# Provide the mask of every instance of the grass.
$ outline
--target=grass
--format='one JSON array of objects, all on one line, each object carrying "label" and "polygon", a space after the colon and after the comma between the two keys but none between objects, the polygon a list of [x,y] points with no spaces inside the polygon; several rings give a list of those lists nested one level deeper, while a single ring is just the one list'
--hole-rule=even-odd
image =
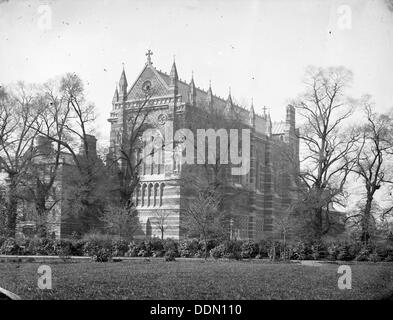
[{"label": "grass", "polygon": [[265,263],[245,261],[183,261],[167,262],[152,260],[150,261],[129,261],[105,263],[84,262],[70,263],[52,263],[52,290],[38,290],[37,285],[37,270],[40,264],[36,263],[0,263],[0,286],[17,294],[23,299],[379,299],[393,292],[393,264],[352,264],[352,290],[340,290],[336,284],[341,274],[337,274],[338,264],[326,264],[315,267],[284,263]]}]

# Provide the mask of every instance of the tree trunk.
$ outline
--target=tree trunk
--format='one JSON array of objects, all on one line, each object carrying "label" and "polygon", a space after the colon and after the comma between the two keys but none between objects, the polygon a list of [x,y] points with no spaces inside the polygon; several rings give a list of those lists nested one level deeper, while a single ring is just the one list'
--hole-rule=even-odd
[{"label": "tree trunk", "polygon": [[16,190],[12,183],[9,187],[9,192],[7,202],[7,233],[9,237],[15,237],[16,232],[17,216],[17,199],[15,195]]},{"label": "tree trunk", "polygon": [[369,223],[370,219],[371,212],[371,208],[373,197],[368,195],[364,211],[362,218],[361,225],[361,240],[365,245],[368,244],[370,237]]},{"label": "tree trunk", "polygon": [[323,208],[319,208],[315,209],[315,227],[314,234],[315,240],[316,240],[320,241],[322,237],[323,231]]},{"label": "tree trunk", "polygon": [[46,201],[45,197],[41,194],[39,194],[36,200],[36,211],[37,215],[36,224],[36,231],[39,237],[46,237],[47,233],[46,232]]},{"label": "tree trunk", "polygon": [[208,254],[207,242],[207,238],[205,236],[204,240],[205,244],[205,260],[207,260]]}]

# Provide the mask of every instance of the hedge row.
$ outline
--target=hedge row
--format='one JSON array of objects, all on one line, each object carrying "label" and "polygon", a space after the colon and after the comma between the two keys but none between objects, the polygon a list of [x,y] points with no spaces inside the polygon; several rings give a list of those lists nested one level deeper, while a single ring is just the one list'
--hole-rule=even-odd
[{"label": "hedge row", "polygon": [[[130,242],[123,240],[114,240],[99,237],[86,240],[56,240],[44,238],[27,239],[22,241],[17,241],[11,238],[5,239],[0,238],[0,254],[15,255],[45,255],[68,256],[93,256],[99,261],[106,261],[110,256],[147,257],[164,257],[168,260],[172,260],[176,257],[205,257],[205,246],[204,242],[196,239],[192,240],[176,241],[169,239],[164,240],[156,239],[140,242]],[[386,243],[365,246],[358,242],[349,242],[310,243],[301,241],[285,245],[283,243],[265,240],[257,242],[249,241],[226,241],[220,242],[212,240],[208,242],[207,247],[208,255],[214,258],[247,259],[253,258],[260,259],[266,258],[274,259],[313,260],[339,260],[348,261],[352,260],[363,261],[393,261],[393,244]]]}]

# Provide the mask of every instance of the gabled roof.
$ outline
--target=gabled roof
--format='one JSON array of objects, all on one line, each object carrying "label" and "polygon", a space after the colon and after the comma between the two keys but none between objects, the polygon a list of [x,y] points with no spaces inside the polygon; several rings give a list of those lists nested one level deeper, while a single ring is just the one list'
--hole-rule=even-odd
[{"label": "gabled roof", "polygon": [[[142,88],[143,83],[148,80],[152,82],[152,85],[157,92],[153,95],[162,96],[170,94],[171,76],[164,72],[155,68],[152,64],[146,63],[144,67],[133,84],[129,88],[127,95],[127,100],[142,99],[144,95]],[[191,85],[178,78],[177,82],[178,94],[182,96],[184,101],[189,101],[189,93],[191,89]],[[197,105],[206,105],[208,100],[209,92],[196,87],[195,88]],[[232,102],[233,108],[245,123],[249,124],[250,111]],[[213,106],[218,109],[224,111],[227,105],[227,100],[212,94]],[[264,118],[256,114],[255,117],[262,121]],[[177,77],[177,70],[174,70],[172,65],[172,73],[176,73]]]},{"label": "gabled roof", "polygon": [[145,95],[142,89],[143,83],[148,80],[152,82],[152,87],[156,89],[155,95],[161,95],[163,96],[168,94],[170,89],[169,86],[169,82],[166,81],[151,64],[146,64],[139,75],[134,82],[130,87],[127,94],[127,100],[142,99]]}]

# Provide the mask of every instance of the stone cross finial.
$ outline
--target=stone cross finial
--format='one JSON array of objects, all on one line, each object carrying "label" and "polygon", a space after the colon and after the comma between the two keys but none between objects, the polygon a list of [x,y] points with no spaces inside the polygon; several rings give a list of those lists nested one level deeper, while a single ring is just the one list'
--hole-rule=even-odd
[{"label": "stone cross finial", "polygon": [[153,53],[149,48],[146,54],[147,58],[147,62],[148,64],[152,64],[151,57],[152,54],[153,56]]},{"label": "stone cross finial", "polygon": [[266,114],[267,107],[265,106],[261,109],[263,109],[263,113]]}]

